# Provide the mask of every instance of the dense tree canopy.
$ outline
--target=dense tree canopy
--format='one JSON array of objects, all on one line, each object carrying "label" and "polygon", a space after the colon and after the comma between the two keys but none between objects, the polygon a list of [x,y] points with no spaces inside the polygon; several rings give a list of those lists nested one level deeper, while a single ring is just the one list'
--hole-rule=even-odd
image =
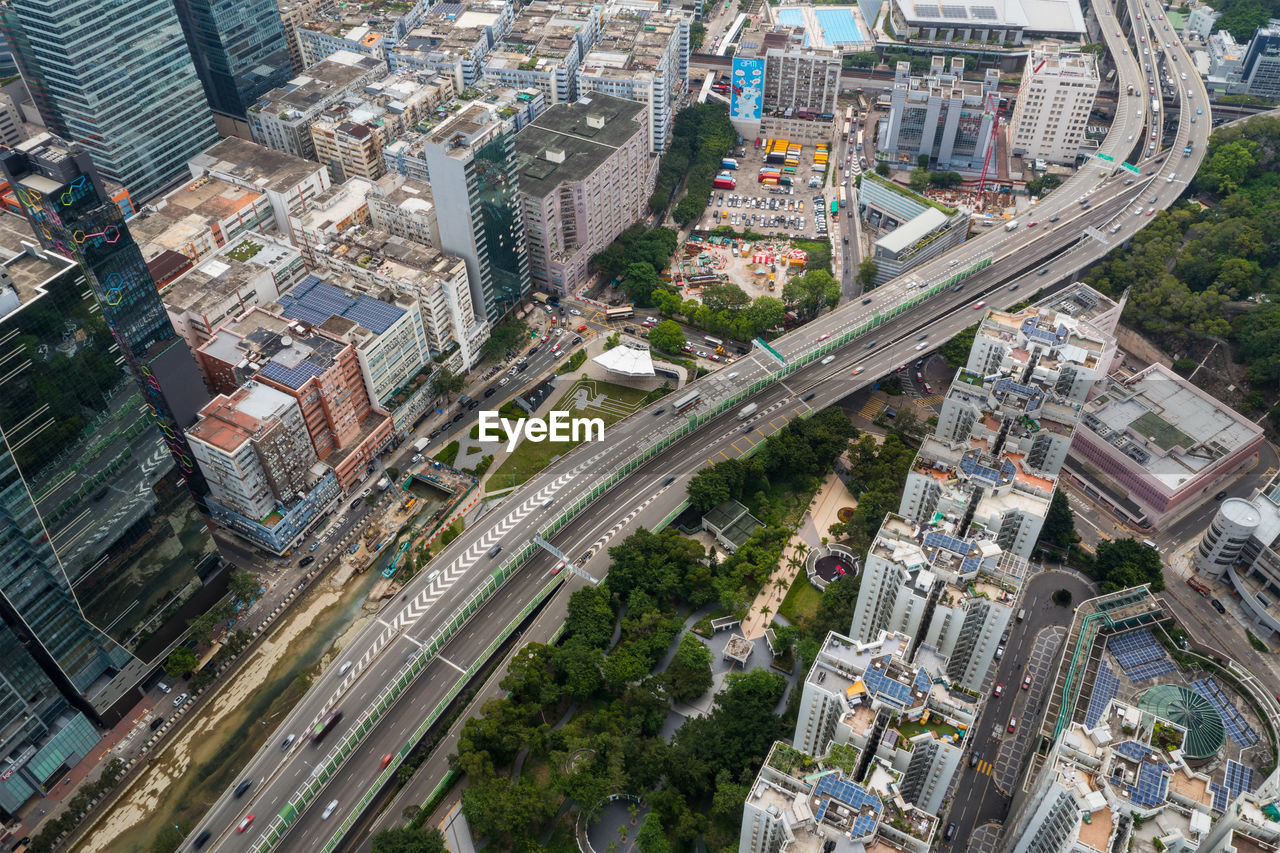
[{"label": "dense tree canopy", "polygon": [[1100,585],[1101,593],[1107,593],[1144,584],[1150,584],[1153,591],[1160,591],[1164,589],[1161,558],[1159,552],[1131,538],[1102,542],[1097,546],[1094,574]]}]

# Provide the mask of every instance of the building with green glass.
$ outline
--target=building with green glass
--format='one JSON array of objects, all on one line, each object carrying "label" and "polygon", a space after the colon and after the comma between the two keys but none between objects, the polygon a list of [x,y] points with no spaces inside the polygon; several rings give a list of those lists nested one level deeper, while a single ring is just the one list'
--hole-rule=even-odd
[{"label": "building with green glass", "polygon": [[285,84],[293,76],[280,12],[274,0],[238,0],[232,3],[209,0],[174,0],[194,65],[214,113],[245,119],[248,108],[269,91]]},{"label": "building with green glass", "polygon": [[[172,328],[137,247],[84,152],[71,149],[45,134],[0,153],[0,165],[36,233],[0,222],[0,384],[0,661],[0,808],[7,809],[58,774],[64,760],[38,774],[18,771],[49,746],[77,714],[100,724],[112,724],[139,700],[139,685],[154,672],[193,619],[224,594],[227,576],[197,499],[204,485],[181,430],[207,396],[188,349]],[[70,761],[83,737],[68,735],[54,751]],[[7,680],[28,679],[43,692],[19,688],[6,700]],[[22,649],[44,676],[37,679],[21,655],[8,655],[5,644]],[[62,700],[32,701],[54,688]]]},{"label": "building with green glass", "polygon": [[140,0],[124,5],[114,0],[8,0],[0,6],[0,31],[7,42],[46,128],[60,137],[84,146],[101,174],[125,186],[138,205],[187,175],[186,161],[218,140],[212,116],[172,0]]}]

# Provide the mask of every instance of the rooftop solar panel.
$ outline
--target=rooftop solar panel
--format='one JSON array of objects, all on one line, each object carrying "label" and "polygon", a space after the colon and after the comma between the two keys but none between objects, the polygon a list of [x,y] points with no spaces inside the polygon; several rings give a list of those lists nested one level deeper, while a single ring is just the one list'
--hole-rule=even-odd
[{"label": "rooftop solar panel", "polygon": [[1215,782],[1210,782],[1208,788],[1212,794],[1212,809],[1219,812],[1225,812],[1227,808],[1229,797],[1227,789]]},{"label": "rooftop solar panel", "polygon": [[991,7],[982,6],[970,7],[970,13],[975,19],[986,20],[998,20],[998,16],[995,9]]},{"label": "rooftop solar panel", "polygon": [[1092,727],[1097,725],[1108,703],[1115,697],[1119,684],[1118,679],[1105,660],[1101,665],[1095,678],[1093,691],[1090,697],[1085,719],[1086,727]]},{"label": "rooftop solar panel", "polygon": [[1230,701],[1214,679],[1212,677],[1192,682],[1190,687],[1213,705],[1220,715],[1227,734],[1238,746],[1244,748],[1256,745],[1259,741],[1258,735],[1248,723],[1233,702]]}]

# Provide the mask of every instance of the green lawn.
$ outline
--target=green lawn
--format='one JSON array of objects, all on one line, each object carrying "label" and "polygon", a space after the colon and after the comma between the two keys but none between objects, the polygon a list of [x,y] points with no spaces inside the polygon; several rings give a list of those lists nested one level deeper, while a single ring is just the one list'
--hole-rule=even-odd
[{"label": "green lawn", "polygon": [[[553,409],[567,412],[580,417],[598,417],[603,420],[606,428],[640,408],[647,395],[645,391],[599,380],[579,379],[561,395]],[[492,489],[502,489],[520,485],[549,465],[553,459],[570,451],[580,442],[568,441],[559,442],[547,441],[535,443],[522,440],[512,453],[491,476],[486,485]],[[591,403],[580,409],[572,403],[579,390],[584,390],[593,398]],[[606,399],[595,399],[601,395]]]},{"label": "green lawn", "polygon": [[903,737],[909,739],[927,730],[932,732],[939,736],[954,735],[958,734],[958,730],[950,724],[942,721],[932,721],[922,724],[915,722],[903,722],[898,724],[897,729]]},{"label": "green lawn", "polygon": [[791,585],[779,608],[779,613],[795,626],[803,618],[816,616],[821,600],[822,593],[809,582],[806,573],[802,570]]}]

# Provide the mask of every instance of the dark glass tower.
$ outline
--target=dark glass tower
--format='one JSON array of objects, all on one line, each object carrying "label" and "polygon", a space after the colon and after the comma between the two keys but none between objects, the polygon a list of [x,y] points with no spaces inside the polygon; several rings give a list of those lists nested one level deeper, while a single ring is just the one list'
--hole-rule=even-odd
[{"label": "dark glass tower", "polygon": [[216,112],[242,119],[247,118],[247,109],[268,91],[282,86],[293,76],[282,22],[275,0],[175,0],[176,9],[198,74],[212,108]]},{"label": "dark glass tower", "polygon": [[188,349],[172,328],[142,258],[116,206],[107,199],[86,155],[43,135],[0,153],[0,163],[43,248],[28,242],[25,250],[4,262],[0,285],[0,484],[0,616],[55,683],[85,710],[105,719],[155,667],[186,624],[221,594],[204,580],[220,576],[218,552],[197,502],[205,487],[181,430],[208,397]]},{"label": "dark glass tower", "polygon": [[0,6],[0,27],[46,127],[62,138],[78,143],[89,152],[103,175],[124,185],[139,204],[187,174],[186,161],[218,141],[212,115],[171,0],[8,0]]}]

